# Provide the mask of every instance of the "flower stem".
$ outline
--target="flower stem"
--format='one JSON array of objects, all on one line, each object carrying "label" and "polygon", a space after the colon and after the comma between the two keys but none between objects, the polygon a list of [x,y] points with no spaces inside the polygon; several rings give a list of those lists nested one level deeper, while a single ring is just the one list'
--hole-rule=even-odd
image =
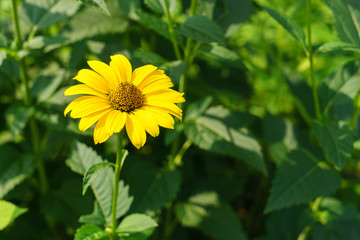
[{"label": "flower stem", "polygon": [[123,142],[124,130],[123,130],[118,133],[117,145],[116,162],[115,167],[114,188],[113,192],[112,209],[112,222],[111,235],[113,240],[117,239],[116,229],[117,225],[117,218],[116,214],[117,210],[117,202],[119,185],[120,175],[121,170],[124,162],[123,153]]},{"label": "flower stem", "polygon": [[314,72],[313,55],[312,45],[311,34],[311,13],[312,9],[311,4],[311,0],[307,0],[307,33],[308,51],[308,55],[310,66],[310,77],[312,89],[313,97],[314,102],[315,106],[316,117],[319,119],[321,118],[321,114],[319,100],[317,89],[316,81]]},{"label": "flower stem", "polygon": [[165,0],[165,11],[166,9],[167,22],[170,35],[171,40],[174,50],[176,57],[176,58],[180,60],[181,58],[180,49],[179,51],[179,46],[175,32],[173,26],[173,20],[170,13],[169,8],[169,4],[168,0]]},{"label": "flower stem", "polygon": [[[44,165],[42,160],[40,156],[41,149],[40,144],[40,139],[39,132],[36,121],[32,116],[29,120],[29,124],[31,135],[31,140],[33,145],[34,157],[36,164],[37,169],[39,176],[40,192],[44,194],[47,192],[48,186]],[[24,104],[27,106],[32,106],[33,104],[29,88],[29,85],[27,75],[25,58],[21,58],[19,61],[20,71],[20,77],[23,87],[25,91],[24,96]],[[23,42],[20,29],[19,20],[17,9],[17,0],[12,0],[12,15],[14,27],[14,37],[16,41],[17,49],[18,51],[22,50],[23,46]]]}]

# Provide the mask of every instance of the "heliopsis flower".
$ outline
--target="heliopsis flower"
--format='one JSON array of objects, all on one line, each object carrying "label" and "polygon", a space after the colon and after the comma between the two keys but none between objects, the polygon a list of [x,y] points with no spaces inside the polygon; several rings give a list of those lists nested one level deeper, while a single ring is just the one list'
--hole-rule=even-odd
[{"label": "heliopsis flower", "polygon": [[183,94],[171,89],[173,85],[170,78],[163,71],[152,65],[146,65],[138,68],[133,71],[130,63],[125,56],[118,54],[111,57],[110,66],[100,61],[88,61],[88,65],[93,69],[83,69],[79,71],[75,79],[82,83],[71,87],[65,91],[64,95],[75,95],[80,94],[84,95],[77,98],[68,105],[64,112],[65,117],[71,110],[70,116],[73,118],[80,118],[79,129],[84,131],[96,123],[93,136],[95,144],[104,142],[113,134],[121,131],[125,127],[128,136],[133,145],[137,148],[142,147],[146,141],[146,132],[155,137],[159,135],[159,126],[172,129],[174,125],[174,120],[171,114],[181,120],[182,118],[182,110],[175,104],[184,102]]}]

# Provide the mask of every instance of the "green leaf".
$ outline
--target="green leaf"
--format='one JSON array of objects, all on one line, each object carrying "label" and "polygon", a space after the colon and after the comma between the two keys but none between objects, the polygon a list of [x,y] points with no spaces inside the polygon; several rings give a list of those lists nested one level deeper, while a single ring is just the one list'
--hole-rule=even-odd
[{"label": "green leaf", "polygon": [[149,28],[153,30],[165,38],[169,40],[171,40],[169,31],[167,23],[155,16],[139,10],[138,12],[137,10],[137,14],[139,18],[139,22],[143,24]]},{"label": "green leaf", "polygon": [[[114,173],[112,169],[108,168],[103,170],[102,174],[95,179],[91,185],[91,187],[98,202],[101,210],[103,214],[106,218],[107,223],[111,223],[111,215],[112,201],[114,177]],[[102,158],[91,148],[79,142],[75,142],[72,149],[70,157],[66,160],[66,164],[75,172],[84,175],[86,170],[95,164],[103,162]],[[128,186],[125,187],[123,181],[120,181],[119,188],[119,192],[117,204],[117,218],[123,216],[128,210],[132,202],[133,198],[128,196]]]},{"label": "green leaf", "polygon": [[161,56],[151,51],[144,50],[142,49],[138,49],[140,50],[135,50],[133,57],[134,58],[138,61],[141,62],[142,65],[151,64],[156,65],[154,66],[159,66],[165,63],[166,63],[166,59],[165,59]]},{"label": "green leaf", "polygon": [[318,53],[335,54],[340,54],[344,55],[351,54],[360,54],[360,47],[354,44],[341,42],[329,42],[331,43],[326,43],[320,46],[317,50]]},{"label": "green leaf", "polygon": [[27,123],[30,118],[34,113],[34,108],[32,107],[27,107],[23,105],[19,104],[13,104],[7,109],[5,113],[5,117],[7,124],[9,127],[13,138],[17,137],[22,131],[25,127]]},{"label": "green leaf", "polygon": [[303,203],[310,201],[317,197],[332,194],[340,185],[341,177],[337,172],[328,167],[326,163],[317,159],[313,154],[304,149],[299,150],[294,150],[288,154],[288,161],[285,161],[278,167],[276,176],[274,180],[270,196],[265,211],[265,213]]},{"label": "green leaf", "polygon": [[99,205],[98,201],[95,201],[94,204],[94,208],[93,213],[86,215],[81,216],[79,220],[80,223],[90,224],[97,225],[102,226],[100,225],[105,225],[106,221],[105,222],[105,217],[102,213],[100,203]]},{"label": "green leaf", "polygon": [[354,44],[360,47],[360,26],[359,22],[360,18],[360,13],[357,13],[353,5],[349,4],[349,1],[335,0],[324,0],[329,6],[332,9],[335,21],[335,26],[339,37],[342,41]]},{"label": "green leaf", "polygon": [[95,164],[88,168],[84,175],[83,184],[83,189],[82,193],[83,195],[85,194],[87,189],[93,182],[98,175],[104,170],[108,167],[113,165],[112,163],[106,162],[101,162],[96,164]]},{"label": "green leaf", "polygon": [[178,84],[180,81],[180,79],[181,75],[185,73],[186,69],[186,64],[181,60],[174,60],[176,61],[167,62],[159,67],[161,69],[165,71],[165,72],[170,78],[174,84]]},{"label": "green leaf", "polygon": [[138,20],[138,16],[136,12],[140,10],[141,9],[141,5],[140,0],[130,0],[132,1],[126,0],[119,0],[117,1],[120,9],[132,19],[134,20]]},{"label": "green leaf", "polygon": [[247,69],[243,62],[241,60],[239,56],[233,51],[225,47],[221,46],[217,44],[211,44],[209,45],[205,45],[200,48],[200,52],[204,57],[204,59],[213,59],[219,61],[228,66],[236,68],[242,70]]},{"label": "green leaf", "polygon": [[196,145],[202,149],[211,151],[231,156],[244,161],[264,173],[267,174],[263,157],[261,150],[261,147],[254,137],[247,133],[245,129],[240,129],[243,118],[245,124],[249,115],[239,112],[231,112],[227,109],[221,106],[215,106],[217,107],[212,107],[207,110],[204,115],[196,119],[186,122],[185,133],[190,140]]},{"label": "green leaf", "polygon": [[59,37],[54,37],[38,36],[33,37],[30,41],[25,43],[25,47],[32,49],[41,49],[46,48],[51,45],[60,45],[67,41],[68,40],[67,38]]},{"label": "green leaf", "polygon": [[2,230],[12,222],[18,217],[28,211],[29,210],[25,208],[21,208],[9,202],[2,200],[0,200],[0,230]]},{"label": "green leaf", "polygon": [[226,36],[230,36],[237,31],[240,27],[242,22],[246,21],[250,16],[252,12],[252,5],[251,0],[223,0],[225,9],[224,10],[222,14],[223,14],[219,22],[223,29],[225,29],[226,35]]},{"label": "green leaf", "polygon": [[65,77],[65,70],[63,69],[58,69],[54,75],[40,75],[36,80],[34,84],[31,89],[31,93],[33,97],[37,98],[37,102],[43,102],[50,98],[53,95],[60,85]]},{"label": "green leaf", "polygon": [[39,30],[43,29],[55,24],[63,21],[74,15],[77,11],[81,3],[75,1],[67,0],[28,0],[23,3],[20,8],[19,13],[21,21],[21,25],[25,31],[29,32],[30,30],[34,33]]},{"label": "green leaf", "polygon": [[197,13],[199,15],[200,15],[210,18],[208,19],[213,19],[213,16],[214,8],[216,4],[216,0],[202,0],[198,2]]},{"label": "green leaf", "polygon": [[201,222],[200,227],[201,231],[206,235],[210,236],[214,239],[219,240],[227,240],[231,239],[246,240],[247,238],[237,215],[231,207],[226,204],[224,204],[218,207],[212,208],[207,217]]},{"label": "green leaf", "polygon": [[155,12],[160,13],[162,14],[166,12],[166,5],[165,0],[144,0],[144,2],[149,8]]},{"label": "green leaf", "polygon": [[107,238],[107,234],[104,230],[97,226],[89,224],[84,224],[86,225],[83,225],[79,228],[76,231],[74,240],[104,240],[109,238]]},{"label": "green leaf", "polygon": [[116,8],[115,7],[111,17],[104,14],[100,11],[96,9],[92,8],[87,8],[80,12],[73,17],[69,23],[69,24],[64,27],[57,36],[58,37],[67,39],[66,41],[61,43],[49,45],[44,51],[50,51],[56,48],[67,45],[75,43],[79,41],[101,35],[110,34],[122,33],[126,30],[128,25],[128,21],[124,17],[121,12],[121,11]]},{"label": "green leaf", "polygon": [[131,212],[136,212],[141,213],[147,210],[151,210],[155,211],[161,209],[165,204],[173,199],[176,195],[180,188],[181,179],[179,172],[175,171],[163,170],[158,169],[151,164],[143,162],[136,165],[128,171],[129,176],[127,179],[128,184],[131,186],[130,191],[134,197],[134,201],[131,207]]},{"label": "green leaf", "polygon": [[223,31],[219,25],[215,22],[204,16],[197,15],[188,18],[184,21],[180,28],[181,32],[184,36],[188,37],[200,42],[207,43],[211,43],[216,42],[222,45],[226,45],[226,42]]},{"label": "green leaf", "polygon": [[349,158],[351,157],[353,149],[353,144],[354,140],[351,134],[351,132],[346,125],[341,127],[337,123],[333,122],[327,124],[323,124],[317,120],[312,123],[312,128],[324,152],[324,154],[328,156],[331,162],[332,162],[341,170],[344,166]]},{"label": "green leaf", "polygon": [[213,100],[213,96],[209,96],[205,98],[192,103],[187,107],[187,110],[184,121],[191,120],[191,119],[195,120],[206,112],[210,106]]},{"label": "green leaf", "polygon": [[104,0],[80,0],[80,1],[89,6],[95,7],[101,9],[103,12],[109,16],[111,16],[111,14]]},{"label": "green leaf", "polygon": [[118,234],[131,234],[148,230],[148,229],[157,227],[159,225],[152,218],[144,214],[136,214],[136,213],[125,217],[121,222],[116,231],[117,231]]},{"label": "green leaf", "polygon": [[356,95],[360,89],[360,83],[359,85],[360,78],[360,74],[356,73],[356,70],[353,65],[346,65],[337,71],[329,77],[325,79],[319,89],[319,95],[322,101],[323,109],[328,110],[331,106],[336,105],[343,104],[348,102],[352,102]]},{"label": "green leaf", "polygon": [[17,185],[24,181],[27,177],[31,175],[35,168],[34,163],[32,158],[25,156],[21,156],[18,150],[14,148],[10,145],[2,145],[0,148],[0,154],[1,158],[0,165],[0,198],[2,198],[11,190]]},{"label": "green leaf", "polygon": [[305,34],[301,27],[294,21],[286,16],[281,14],[273,9],[262,6],[263,9],[267,11],[270,16],[274,19],[297,40],[300,41],[300,42],[304,48],[305,49],[307,49],[307,46],[305,38]]}]

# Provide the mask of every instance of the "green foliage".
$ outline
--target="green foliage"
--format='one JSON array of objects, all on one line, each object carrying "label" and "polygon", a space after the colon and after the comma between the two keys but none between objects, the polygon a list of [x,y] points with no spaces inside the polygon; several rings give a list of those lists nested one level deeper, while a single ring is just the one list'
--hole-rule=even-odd
[{"label": "green foliage", "polygon": [[111,14],[104,0],[79,0],[82,2],[87,5],[92,6],[93,6],[100,9],[106,14],[109,16],[111,16]]},{"label": "green foliage", "polygon": [[220,106],[216,106],[208,109],[202,116],[192,119],[187,119],[185,131],[188,138],[202,149],[228,155],[242,160],[254,167],[265,174],[267,174],[261,149],[261,147],[255,139],[243,129],[239,123],[247,119],[247,115],[240,112],[231,112],[227,109]]},{"label": "green foliage", "polygon": [[157,223],[150,217],[146,215],[142,214],[131,214],[123,219],[116,231],[120,236],[124,235],[124,236],[128,235],[132,236],[131,235],[135,233],[144,232],[150,229],[157,227]]},{"label": "green foliage", "polygon": [[86,191],[88,188],[99,174],[108,167],[113,165],[111,164],[113,163],[105,162],[101,162],[91,166],[91,167],[87,169],[84,175],[83,184],[83,189],[82,193],[83,195],[87,192]]},{"label": "green foliage", "polygon": [[[105,222],[107,223],[111,222],[111,215],[113,188],[114,177],[114,173],[110,168],[106,168],[92,181],[91,186],[102,213],[105,218]],[[88,147],[84,144],[79,142],[75,142],[69,158],[65,163],[75,172],[84,175],[87,169],[96,164],[102,163],[103,161],[101,157],[97,155],[95,151]],[[124,186],[124,182],[120,182],[117,206],[117,212],[116,214],[117,218],[121,217],[128,211],[133,200],[133,198],[128,196],[128,186]],[[94,212],[97,212],[97,209],[95,208]]]},{"label": "green foliage", "polygon": [[29,210],[25,208],[21,208],[9,202],[2,200],[0,200],[0,230],[2,230],[12,222],[18,217],[28,211]]},{"label": "green foliage", "polygon": [[21,104],[12,104],[7,110],[5,114],[6,121],[10,129],[13,138],[17,137],[22,131],[25,127],[30,118],[34,113],[34,108],[32,107],[28,107]]},{"label": "green foliage", "polygon": [[268,213],[272,211],[310,201],[319,196],[331,194],[340,187],[340,181],[341,179],[338,173],[327,166],[325,162],[319,160],[307,150],[303,149],[299,150],[294,150],[287,155],[288,161],[284,161],[279,167],[275,178],[267,206],[264,212]]},{"label": "green foliage", "polygon": [[95,225],[87,224],[82,226],[78,229],[77,230],[75,234],[75,240],[102,240],[107,239],[107,233],[99,227]]}]

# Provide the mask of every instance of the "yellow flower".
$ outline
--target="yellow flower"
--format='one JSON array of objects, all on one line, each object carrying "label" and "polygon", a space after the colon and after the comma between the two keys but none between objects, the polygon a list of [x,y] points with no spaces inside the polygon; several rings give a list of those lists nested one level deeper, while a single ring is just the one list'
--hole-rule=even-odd
[{"label": "yellow flower", "polygon": [[152,65],[146,65],[138,68],[133,71],[130,63],[125,56],[118,54],[111,57],[110,66],[100,61],[88,61],[88,64],[94,71],[87,69],[83,69],[79,71],[75,79],[82,83],[71,87],[66,90],[64,94],[69,95],[86,94],[70,102],[64,112],[65,117],[71,110],[70,116],[73,118],[81,118],[79,124],[79,130],[84,131],[96,123],[93,136],[95,144],[104,142],[114,133],[118,133],[125,127],[128,136],[133,145],[137,148],[142,147],[146,141],[146,132],[155,137],[159,135],[159,126],[167,128],[173,129],[174,123],[173,115],[181,120],[182,118],[182,111],[175,103],[184,102],[183,94],[171,89],[173,85],[170,78],[163,71]]}]

